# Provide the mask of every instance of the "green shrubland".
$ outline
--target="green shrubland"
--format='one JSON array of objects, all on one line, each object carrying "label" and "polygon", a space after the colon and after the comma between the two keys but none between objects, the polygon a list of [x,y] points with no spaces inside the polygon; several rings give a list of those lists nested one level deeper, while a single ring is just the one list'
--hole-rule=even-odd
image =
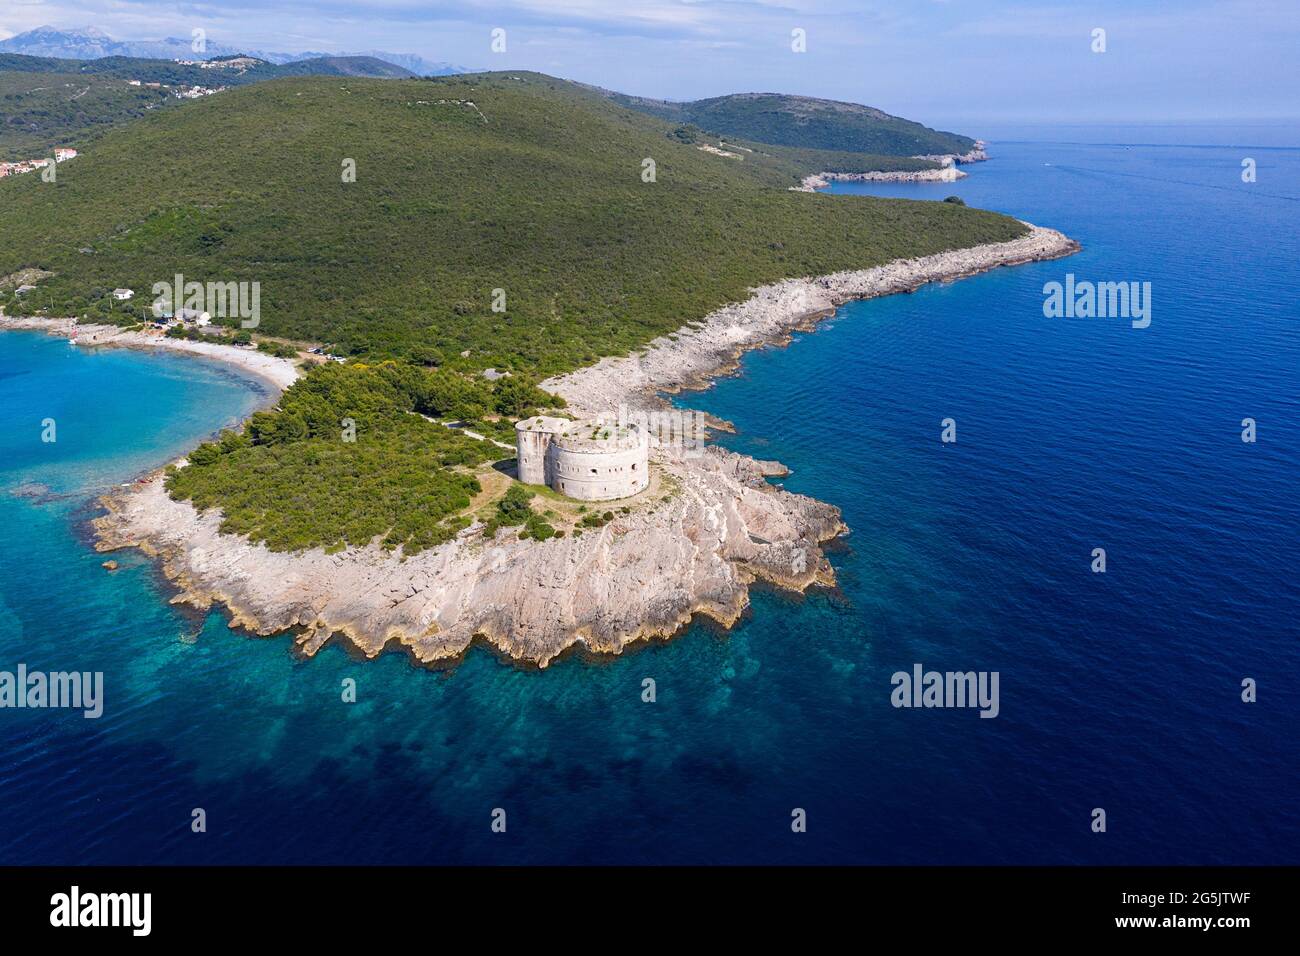
[{"label": "green shrubland", "polygon": [[[37,290],[2,300],[10,314],[76,315],[99,321],[136,322],[140,308],[113,304],[108,291],[124,285],[147,303],[156,282],[259,282],[259,347],[291,353],[289,342],[324,344],[351,361],[316,368],[244,429],[205,444],[167,478],[171,495],[223,511],[223,528],[282,549],[358,546],[377,539],[411,553],[455,536],[481,487],[474,473],[502,450],[428,418],[469,423],[483,433],[509,443],[512,420],[559,403],[534,385],[545,377],[640,347],[771,281],[869,266],[1019,236],[1025,227],[1009,217],[952,204],[793,192],[789,188],[810,172],[869,168],[881,158],[839,149],[737,143],[739,159],[703,151],[717,136],[642,112],[589,88],[536,74],[511,73],[410,80],[291,78],[251,84],[175,108],[155,110],[104,136],[47,184],[34,174],[0,180],[0,276],[39,275]],[[490,523],[539,539],[555,533],[543,515],[519,513],[513,493]],[[490,366],[512,374],[489,384],[479,373]],[[613,517],[602,513],[580,523],[590,529]],[[238,334],[239,318],[215,318]]]}]

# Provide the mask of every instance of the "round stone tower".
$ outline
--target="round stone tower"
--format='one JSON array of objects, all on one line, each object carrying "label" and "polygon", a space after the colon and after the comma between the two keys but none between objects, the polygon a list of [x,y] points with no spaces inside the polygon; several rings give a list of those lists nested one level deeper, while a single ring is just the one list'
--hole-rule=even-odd
[{"label": "round stone tower", "polygon": [[649,485],[648,460],[648,433],[635,424],[607,424],[599,420],[571,421],[542,415],[516,423],[519,481],[546,485],[568,497],[586,501],[610,500],[633,496]]},{"label": "round stone tower", "polygon": [[549,484],[548,456],[553,438],[564,431],[570,424],[569,420],[539,415],[516,423],[516,438],[518,465],[518,480],[525,483],[542,485]]},{"label": "round stone tower", "polygon": [[585,501],[607,500],[629,497],[646,488],[649,482],[648,467],[648,437],[646,432],[634,424],[618,425],[589,420],[573,423],[553,440],[550,486],[566,496]]}]

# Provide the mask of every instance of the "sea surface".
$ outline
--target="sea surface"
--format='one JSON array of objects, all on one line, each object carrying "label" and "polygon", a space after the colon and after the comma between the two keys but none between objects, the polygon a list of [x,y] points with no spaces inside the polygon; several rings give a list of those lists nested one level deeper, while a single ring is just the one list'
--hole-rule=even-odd
[{"label": "sea surface", "polygon": [[[1300,863],[1300,585],[1300,341],[1300,151],[1190,129],[1180,144],[1168,128],[1118,144],[1067,137],[992,141],[992,159],[955,184],[834,188],[931,200],[949,195],[1063,230],[1083,243],[1083,253],[850,306],[786,348],[750,353],[735,376],[682,400],[737,424],[726,445],[791,467],[783,486],[840,505],[852,532],[833,553],[839,588],[794,598],[760,590],[745,621],[727,634],[706,626],[608,662],[569,656],[545,671],[516,669],[477,649],[452,671],[419,670],[397,653],[361,663],[336,646],[299,661],[286,637],[254,639],[228,629],[223,614],[180,610],[149,560],[125,551],[111,574],[89,544],[97,494],[175,456],[266,399],[249,383],[200,360],[123,351],[88,352],[34,333],[0,333],[0,667],[104,672],[104,716],[94,721],[75,711],[0,710],[0,863],[773,863]],[[1043,285],[1070,272],[1081,280],[1151,282],[1152,322],[1143,330],[1120,318],[1044,318]],[[924,668],[999,673],[999,714],[891,706],[891,674]],[[1244,157],[1257,160],[1257,182],[1240,181]],[[956,421],[957,442],[940,442],[943,419]],[[1242,419],[1257,421],[1257,442],[1242,442]],[[1106,550],[1106,573],[1092,573],[1093,549]],[[1257,682],[1257,702],[1242,702],[1245,678]],[[806,811],[807,832],[792,832],[794,810]],[[356,680],[357,702],[341,700],[346,678]],[[55,420],[57,441],[41,442],[45,419]],[[642,701],[643,679],[655,679],[656,701]],[[201,807],[207,831],[190,827]]]}]

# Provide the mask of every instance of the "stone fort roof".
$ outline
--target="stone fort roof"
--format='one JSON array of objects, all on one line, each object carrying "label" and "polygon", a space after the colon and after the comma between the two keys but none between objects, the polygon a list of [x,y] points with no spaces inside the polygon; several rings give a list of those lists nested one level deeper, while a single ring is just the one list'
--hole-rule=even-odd
[{"label": "stone fort roof", "polygon": [[644,440],[641,430],[635,423],[606,423],[598,419],[574,420],[539,415],[517,422],[516,429],[520,432],[533,432],[552,435],[555,443],[566,451],[599,453],[634,448]]}]

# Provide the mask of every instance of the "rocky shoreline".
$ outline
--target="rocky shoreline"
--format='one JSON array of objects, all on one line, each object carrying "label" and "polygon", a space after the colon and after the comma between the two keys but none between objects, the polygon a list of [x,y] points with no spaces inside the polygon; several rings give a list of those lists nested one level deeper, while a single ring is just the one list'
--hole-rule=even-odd
[{"label": "rocky shoreline", "polygon": [[[797,591],[835,581],[821,545],[847,531],[837,507],[775,487],[767,479],[784,471],[778,463],[761,462],[718,448],[666,442],[652,452],[657,481],[638,497],[613,504],[615,519],[580,536],[523,542],[507,529],[488,542],[472,527],[456,540],[406,559],[372,545],[327,555],[323,550],[281,554],[218,531],[220,514],[202,513],[167,496],[161,473],[103,500],[108,513],[95,521],[100,552],[135,546],[160,559],[162,570],[179,591],[173,601],[203,608],[222,603],[230,612],[230,625],[262,636],[292,631],[298,652],[311,656],[335,636],[368,657],[399,648],[423,665],[457,660],[477,640],[512,660],[544,668],[571,647],[597,654],[617,654],[639,641],[672,637],[700,615],[730,627],[741,617],[755,581]],[[1032,227],[1021,239],[821,277],[791,280],[753,290],[751,299],[718,310],[672,337],[659,338],[638,355],[614,358],[541,384],[567,398],[572,412],[603,415],[662,407],[660,392],[705,386],[749,349],[786,339],[851,299],[888,294],[997,267],[1070,254],[1079,246],[1056,231]]]},{"label": "rocky shoreline", "polygon": [[388,648],[401,649],[423,665],[456,660],[479,638],[510,659],[544,667],[573,645],[598,654],[616,654],[640,640],[672,636],[699,614],[730,627],[747,606],[749,585],[760,579],[793,591],[833,582],[833,574],[818,545],[846,531],[835,507],[771,487],[763,463],[710,447],[688,466],[672,455],[657,462],[661,477],[681,483],[675,495],[635,502],[632,511],[581,537],[522,542],[508,529],[488,543],[471,530],[456,541],[405,559],[374,546],[328,555],[318,548],[304,553],[277,553],[217,531],[221,518],[168,498],[160,473],[125,492],[104,497],[107,514],[95,522],[100,552],[135,546],[161,561],[163,573],[180,591],[173,601],[204,609],[220,602],[230,611],[230,626],[265,636],[293,630],[297,650],[310,657],[335,635],[371,659]]},{"label": "rocky shoreline", "polygon": [[911,291],[930,282],[955,280],[995,268],[1069,256],[1080,249],[1078,243],[1057,231],[1025,223],[1028,231],[1018,239],[945,252],[926,257],[894,261],[878,267],[811,278],[792,279],[753,289],[750,299],[724,307],[669,337],[656,338],[641,354],[618,358],[606,358],[591,366],[541,382],[542,387],[562,395],[576,413],[591,416],[608,409],[653,403],[655,394],[706,388],[714,378],[733,369],[742,353],[764,345],[785,343],[793,332],[806,330],[848,301]]},{"label": "rocky shoreline", "polygon": [[933,182],[954,182],[969,175],[957,169],[957,165],[988,161],[984,141],[976,141],[974,148],[963,154],[935,154],[917,155],[909,158],[939,163],[941,168],[912,171],[822,172],[806,176],[797,187],[790,187],[793,191],[812,192],[826,188],[834,181],[857,182],[896,182],[910,183]]},{"label": "rocky shoreline", "polygon": [[974,148],[963,154],[924,154],[915,156],[911,158],[934,161],[945,165],[960,164],[966,164],[985,161],[989,158],[985,149],[986,144],[982,141],[976,141]]},{"label": "rocky shoreline", "polygon": [[968,175],[951,165],[940,168],[912,171],[877,171],[848,173],[822,172],[805,177],[797,187],[791,187],[792,191],[813,192],[828,187],[832,181],[860,182],[953,182]]}]

